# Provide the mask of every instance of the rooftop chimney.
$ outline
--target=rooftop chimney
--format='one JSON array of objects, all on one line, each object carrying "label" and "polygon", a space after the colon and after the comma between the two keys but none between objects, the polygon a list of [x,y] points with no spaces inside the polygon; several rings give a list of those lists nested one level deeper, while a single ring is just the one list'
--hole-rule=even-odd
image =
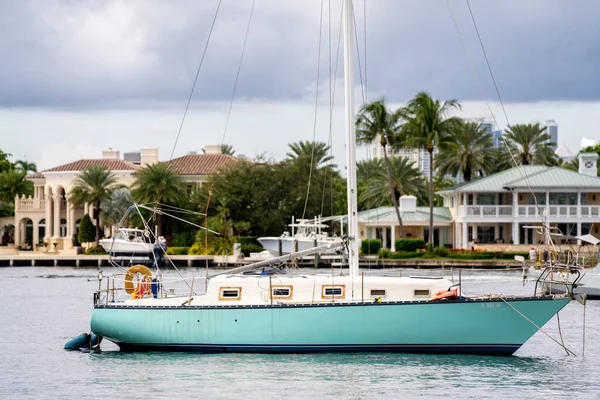
[{"label": "rooftop chimney", "polygon": [[415,212],[417,207],[416,204],[417,204],[417,200],[415,196],[407,195],[405,195],[400,197],[400,203],[399,208],[401,212]]},{"label": "rooftop chimney", "polygon": [[120,157],[120,153],[118,150],[114,150],[111,148],[110,148],[107,150],[102,151],[102,159],[119,159]]},{"label": "rooftop chimney", "polygon": [[579,173],[592,176],[597,176],[597,165],[598,153],[579,153]]},{"label": "rooftop chimney", "polygon": [[145,148],[140,150],[140,165],[143,167],[149,165],[155,164],[159,161],[158,154],[158,148]]},{"label": "rooftop chimney", "polygon": [[209,155],[210,154],[222,154],[222,146],[220,145],[206,145],[204,151],[205,149],[205,154]]}]

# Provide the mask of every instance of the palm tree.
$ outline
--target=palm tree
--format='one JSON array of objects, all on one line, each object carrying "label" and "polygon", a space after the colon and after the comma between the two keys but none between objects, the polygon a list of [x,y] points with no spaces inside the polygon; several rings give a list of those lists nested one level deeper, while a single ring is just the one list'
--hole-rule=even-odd
[{"label": "palm tree", "polygon": [[330,152],[330,148],[327,144],[323,142],[303,141],[287,144],[291,151],[286,154],[287,160],[289,161],[304,160],[312,161],[312,165],[316,166],[317,169],[327,166],[335,167],[327,164],[334,159]]},{"label": "palm tree", "polygon": [[390,187],[387,175],[388,168],[385,167],[385,163],[382,159],[367,161],[362,161],[357,164],[357,178],[361,188],[359,195],[359,202],[368,208],[392,205],[391,199],[397,199],[404,195],[413,195],[420,199],[424,198],[426,195],[425,183],[419,170],[412,161],[404,157],[390,157],[388,160],[389,166],[389,170],[392,176],[392,193],[390,193]]},{"label": "palm tree", "polygon": [[166,163],[156,163],[145,167],[139,172],[132,186],[134,200],[141,202],[152,202],[159,211],[157,214],[157,232],[158,236],[162,236],[162,226],[161,203],[170,203],[177,202],[181,197],[185,195],[185,186],[179,175]]},{"label": "palm tree", "polygon": [[128,188],[124,187],[113,191],[109,199],[104,199],[101,203],[102,212],[101,217],[104,223],[113,226],[119,224],[128,208],[132,205],[131,191]]},{"label": "palm tree", "polygon": [[470,181],[475,176],[483,176],[493,171],[495,167],[495,157],[496,153],[493,147],[493,138],[482,125],[472,122],[462,122],[456,131],[454,137],[454,141],[437,155],[435,165],[439,177],[450,175],[454,177],[461,173],[465,181]]},{"label": "palm tree", "polygon": [[31,182],[26,180],[26,173],[15,169],[11,169],[0,173],[0,201],[11,205],[14,202],[17,195],[28,195],[33,193],[33,186]]},{"label": "palm tree", "polygon": [[509,126],[505,131],[505,137],[509,148],[517,163],[521,165],[529,165],[533,164],[542,165],[557,165],[557,157],[554,152],[553,147],[555,143],[551,142],[551,136],[546,131],[546,127],[541,127],[539,123],[534,124],[521,124]]},{"label": "palm tree", "polygon": [[16,168],[27,173],[31,171],[31,172],[36,173],[37,171],[37,167],[35,163],[30,163],[25,160],[17,160],[15,163]]},{"label": "palm tree", "polygon": [[398,112],[390,112],[387,108],[383,99],[364,105],[361,109],[356,119],[356,140],[358,145],[369,145],[377,140],[383,149],[384,161],[389,189],[388,190],[400,227],[401,233],[401,237],[405,238],[405,231],[398,205],[398,199],[395,192],[389,160],[387,152],[388,145],[398,145],[398,136],[401,120],[401,114]]},{"label": "palm tree", "polygon": [[95,206],[95,214],[96,242],[100,237],[100,223],[101,201],[109,199],[113,191],[120,187],[117,181],[116,175],[101,166],[91,166],[86,170],[79,174],[74,181],[74,184],[69,195],[69,201],[75,206],[80,207],[87,203]]},{"label": "palm tree", "polygon": [[[462,122],[460,118],[447,116],[451,111],[462,108],[457,100],[447,100],[442,103],[438,100],[432,98],[427,92],[419,92],[407,105],[402,111],[403,116],[406,120],[402,130],[402,135],[405,139],[408,147],[417,148],[424,148],[429,154],[429,182],[433,182],[433,153],[436,147],[441,150],[446,149],[453,141],[452,134]],[[434,200],[433,185],[429,184],[429,204],[430,210],[429,233],[429,249],[431,252],[433,245],[433,208]]]},{"label": "palm tree", "polygon": [[231,155],[233,156],[235,154],[235,150],[234,150],[232,145],[224,144],[221,147],[222,154]]}]

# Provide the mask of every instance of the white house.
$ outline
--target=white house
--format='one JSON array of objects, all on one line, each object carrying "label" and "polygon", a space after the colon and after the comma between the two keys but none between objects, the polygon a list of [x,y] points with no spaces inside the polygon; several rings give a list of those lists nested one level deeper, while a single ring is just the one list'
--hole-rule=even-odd
[{"label": "white house", "polygon": [[578,235],[590,233],[598,234],[600,211],[600,179],[597,175],[597,153],[581,153],[579,157],[580,168],[578,172],[556,167],[533,165],[517,167],[473,181],[464,183],[437,193],[444,197],[444,205],[448,207],[454,220],[453,242],[457,248],[469,248],[471,243],[499,243],[532,244],[537,243],[541,240],[533,226],[542,224],[544,216],[549,226],[558,227],[563,234]]},{"label": "white house", "polygon": [[[357,216],[361,240],[378,238],[382,240],[382,247],[395,251],[395,240],[401,238],[400,225],[394,207],[387,206],[359,212]],[[407,238],[428,240],[429,220],[429,207],[417,207],[416,196],[401,196],[399,203],[400,212]],[[434,246],[452,246],[452,231],[453,221],[449,209],[445,207],[434,207],[433,213],[434,219]]]}]

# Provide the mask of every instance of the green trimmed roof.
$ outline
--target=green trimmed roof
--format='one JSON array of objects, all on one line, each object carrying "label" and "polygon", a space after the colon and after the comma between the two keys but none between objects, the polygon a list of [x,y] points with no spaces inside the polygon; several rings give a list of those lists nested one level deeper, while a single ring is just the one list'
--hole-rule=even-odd
[{"label": "green trimmed roof", "polygon": [[466,182],[445,190],[437,192],[439,194],[448,194],[458,192],[502,192],[511,189],[543,189],[554,188],[558,189],[563,188],[575,188],[600,189],[600,178],[583,174],[570,170],[559,167],[553,167],[534,165],[517,167],[482,178],[470,182]]},{"label": "green trimmed roof", "polygon": [[[397,216],[394,207],[387,206],[374,209],[362,211],[358,213],[358,222],[397,222]],[[410,224],[410,222],[416,222],[429,221],[429,207],[416,207],[416,211],[412,212],[400,212],[403,223]],[[452,222],[452,216],[449,209],[445,207],[434,207],[433,212],[434,222]]]}]

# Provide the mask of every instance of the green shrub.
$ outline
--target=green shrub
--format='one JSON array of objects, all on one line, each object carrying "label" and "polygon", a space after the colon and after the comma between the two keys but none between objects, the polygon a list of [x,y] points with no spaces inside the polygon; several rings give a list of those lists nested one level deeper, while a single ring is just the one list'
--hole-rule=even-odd
[{"label": "green shrub", "polygon": [[448,257],[450,253],[449,249],[448,249],[444,247],[436,247],[433,252],[435,256],[442,257]]},{"label": "green shrub", "polygon": [[210,235],[208,242],[208,250],[206,247],[204,241],[194,243],[189,249],[188,252],[189,255],[229,255],[233,254],[233,246],[229,239],[222,237],[217,237]]},{"label": "green shrub", "polygon": [[418,258],[422,258],[428,253],[422,252],[414,252],[402,251],[398,251],[390,254],[388,258],[393,259],[399,259]]},{"label": "green shrub", "polygon": [[86,255],[103,255],[107,254],[105,250],[102,246],[94,246],[87,248],[85,252]]},{"label": "green shrub", "polygon": [[514,260],[514,257],[518,255],[525,257],[527,260],[529,257],[529,253],[527,252],[505,252],[503,253],[495,254],[496,258],[503,259],[507,259]]},{"label": "green shrub", "polygon": [[242,246],[247,245],[255,245],[260,246],[260,244],[257,239],[258,239],[258,237],[252,236],[236,236],[231,238],[231,240],[235,243],[240,243]]},{"label": "green shrub", "polygon": [[182,247],[167,247],[166,255],[187,255],[190,248],[191,247],[184,247],[180,246]]},{"label": "green shrub", "polygon": [[419,249],[426,248],[426,242],[422,239],[399,239],[395,241],[395,247],[396,251],[404,251],[413,252]]},{"label": "green shrub", "polygon": [[382,258],[390,258],[391,253],[392,254],[391,250],[387,249],[382,249],[378,252],[378,256]]},{"label": "green shrub", "polygon": [[250,255],[250,253],[257,253],[263,251],[263,247],[259,244],[247,243],[249,244],[241,244],[241,250],[244,255],[246,257]]},{"label": "green shrub", "polygon": [[172,238],[171,246],[175,248],[184,247],[190,247],[194,242],[196,232],[190,231],[182,231],[184,232],[173,233]]},{"label": "green shrub", "polygon": [[378,254],[381,248],[381,240],[379,239],[364,239],[363,241],[362,239],[361,250],[363,255],[373,255]]},{"label": "green shrub", "polygon": [[95,227],[92,222],[88,214],[85,214],[80,222],[79,226],[79,230],[77,235],[77,239],[79,243],[85,243],[94,242],[96,239]]},{"label": "green shrub", "polygon": [[453,252],[448,255],[448,257],[454,259],[471,260],[475,260],[494,259],[494,253],[490,252],[479,252],[481,251],[475,252],[466,251],[462,252],[455,253]]}]

